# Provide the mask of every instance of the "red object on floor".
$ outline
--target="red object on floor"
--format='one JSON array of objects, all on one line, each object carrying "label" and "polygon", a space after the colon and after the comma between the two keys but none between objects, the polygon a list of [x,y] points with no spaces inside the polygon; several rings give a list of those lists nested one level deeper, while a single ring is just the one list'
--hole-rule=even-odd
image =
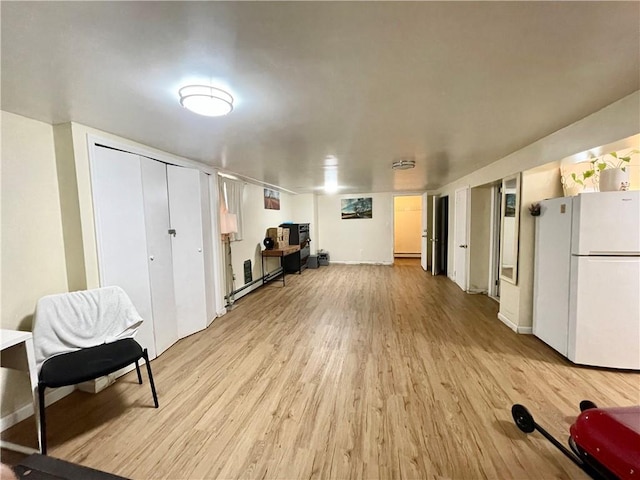
[{"label": "red object on floor", "polygon": [[620,479],[640,479],[640,405],[630,407],[600,408],[589,409],[582,412],[570,428],[571,437],[579,448]]}]

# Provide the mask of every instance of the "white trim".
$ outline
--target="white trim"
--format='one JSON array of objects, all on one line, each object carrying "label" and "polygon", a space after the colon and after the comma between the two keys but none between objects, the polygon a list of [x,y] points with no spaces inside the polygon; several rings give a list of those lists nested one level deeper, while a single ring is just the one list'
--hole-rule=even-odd
[{"label": "white trim", "polygon": [[532,334],[532,327],[518,326],[510,320],[505,316],[498,311],[497,317],[506,325],[515,332],[519,334]]},{"label": "white trim", "polygon": [[478,288],[471,288],[467,290],[468,295],[469,294],[486,294],[488,293],[486,289]]},{"label": "white trim", "polygon": [[[214,299],[214,306],[217,317],[224,315],[227,311],[225,307],[224,255],[223,250],[223,244],[221,240],[220,225],[220,209],[219,188],[218,175],[209,175],[209,195],[212,236],[213,277]],[[216,319],[214,318],[207,324],[209,325]]]},{"label": "white trim", "polygon": [[469,249],[470,239],[471,196],[470,185],[466,185],[455,190],[454,194],[453,237],[449,244],[453,246],[454,253],[452,257],[454,269],[457,273],[458,267],[455,263],[456,254],[455,253],[457,247],[456,243],[456,227],[458,215],[459,214],[457,206],[457,192],[466,191],[465,202],[465,216],[464,220],[466,225],[464,243],[468,247],[464,249],[465,251],[465,263],[464,267],[465,271],[465,280],[464,285],[459,285],[456,280],[456,275],[453,275],[454,282],[464,291],[467,292],[469,288],[470,266],[470,247]]},{"label": "white trim", "polygon": [[499,302],[499,291],[500,247],[501,219],[499,212],[501,205],[498,199],[500,196],[500,185],[492,185],[491,192],[490,246],[489,269],[489,277],[488,281],[489,289],[489,296]]},{"label": "white trim", "polygon": [[218,176],[218,169],[206,164],[173,155],[137,144],[120,142],[116,140],[104,137],[91,133],[87,133],[87,143],[90,150],[99,144],[121,150],[136,155],[140,155],[164,163],[178,166],[194,168],[203,172]]},{"label": "white trim", "polygon": [[[501,237],[500,248],[500,279],[517,286],[518,284],[518,265],[520,249],[520,241],[519,237],[520,227],[520,209],[522,201],[522,174],[519,172],[502,179],[501,206],[501,222],[500,233]],[[515,180],[516,184],[516,194],[514,232],[515,239],[514,244],[514,261],[512,279],[502,274],[503,260],[505,252],[503,239],[506,207],[506,182]]]},{"label": "white trim", "polygon": [[517,333],[518,328],[517,325],[510,320],[505,316],[499,312],[498,311],[497,317],[506,325],[512,330]]},{"label": "white trim", "polygon": [[[4,431],[22,421],[28,418],[34,414],[34,407],[33,402],[30,402],[5,416],[0,419],[0,431]],[[45,405],[48,406],[67,396],[75,390],[75,386],[68,386],[50,390],[45,393]]]}]

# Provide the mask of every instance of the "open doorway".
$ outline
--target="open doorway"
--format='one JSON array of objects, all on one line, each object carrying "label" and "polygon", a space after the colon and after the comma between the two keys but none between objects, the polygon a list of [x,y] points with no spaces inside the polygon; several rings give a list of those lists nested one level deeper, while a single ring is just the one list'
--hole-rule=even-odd
[{"label": "open doorway", "polygon": [[433,227],[432,231],[433,235],[432,240],[432,275],[447,274],[448,254],[448,232],[449,226],[448,218],[449,214],[448,201],[448,196],[434,197],[433,202]]},{"label": "open doorway", "polygon": [[491,228],[490,251],[490,263],[488,296],[499,302],[500,298],[500,250],[501,246],[500,242],[501,234],[501,185],[496,184],[491,187]]},{"label": "open doorway", "polygon": [[404,195],[394,197],[394,258],[420,258],[421,254],[422,230],[422,195],[414,196]]}]

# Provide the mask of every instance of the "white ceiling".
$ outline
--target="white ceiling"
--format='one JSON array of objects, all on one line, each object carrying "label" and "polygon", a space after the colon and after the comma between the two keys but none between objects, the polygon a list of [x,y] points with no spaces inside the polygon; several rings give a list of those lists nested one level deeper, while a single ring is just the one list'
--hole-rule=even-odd
[{"label": "white ceiling", "polygon": [[[314,192],[324,184],[326,155],[338,157],[338,180],[342,193],[431,190],[503,157],[639,89],[640,53],[640,2],[239,2],[5,2],[1,2],[1,109],[53,124],[75,121],[160,149],[297,192]],[[235,111],[223,118],[209,118],[196,115],[180,107],[176,91],[184,84],[204,80],[227,86],[236,98]],[[391,172],[392,160],[414,156],[418,165],[413,171]]]}]

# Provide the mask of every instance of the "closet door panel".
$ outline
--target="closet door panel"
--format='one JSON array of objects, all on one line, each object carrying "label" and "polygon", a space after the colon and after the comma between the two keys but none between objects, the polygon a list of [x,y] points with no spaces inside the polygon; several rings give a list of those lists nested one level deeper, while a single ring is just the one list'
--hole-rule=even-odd
[{"label": "closet door panel", "polygon": [[176,229],[176,234],[172,237],[173,269],[178,325],[178,334],[181,338],[206,328],[206,316],[207,310],[205,288],[205,277],[203,247],[203,233],[200,184],[200,171],[193,169],[167,165],[167,171],[171,228]]},{"label": "closet door panel", "polygon": [[142,176],[145,224],[147,237],[147,260],[151,292],[151,299],[154,323],[156,354],[160,355],[179,339],[177,323],[173,275],[171,238],[169,233],[170,223],[166,164],[144,157],[140,157]]},{"label": "closet door panel", "polygon": [[201,209],[203,229],[203,255],[205,278],[206,314],[207,326],[214,320],[216,316],[215,301],[215,294],[213,250],[213,233],[210,206],[209,175],[200,171],[201,205]]},{"label": "closet door panel", "polygon": [[156,358],[149,276],[147,264],[147,241],[145,227],[141,170],[140,161],[137,155],[101,147],[96,147],[92,163],[92,186],[100,277],[101,286],[117,285],[123,288],[144,320],[136,336],[136,340],[148,351],[150,358]]}]

